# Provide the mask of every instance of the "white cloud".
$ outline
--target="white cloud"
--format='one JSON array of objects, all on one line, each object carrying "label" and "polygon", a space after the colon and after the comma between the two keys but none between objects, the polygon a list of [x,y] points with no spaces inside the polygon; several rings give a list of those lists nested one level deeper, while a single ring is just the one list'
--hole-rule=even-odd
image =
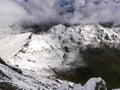
[{"label": "white cloud", "polygon": [[[112,0],[77,0],[73,0],[74,2],[73,1],[72,5],[70,1],[72,0],[67,0],[67,3],[70,3],[69,5],[64,6],[64,8],[60,7],[60,0],[0,0],[0,25],[10,25],[18,23],[26,24],[43,23],[56,22],[61,23],[65,22],[66,23],[70,23],[74,24],[79,23],[84,23],[95,22],[93,23],[102,22],[107,22],[112,21],[116,23],[120,23],[120,3],[113,3]],[[72,7],[75,11],[71,13],[67,13],[64,11],[69,11],[69,7],[70,9]],[[65,12],[61,14],[59,13],[63,11]],[[65,5],[65,2],[61,4]],[[65,0],[61,0],[64,1],[66,1]],[[117,0],[113,0],[115,1]],[[25,2],[26,1],[28,2]],[[65,10],[66,9],[68,10]]]},{"label": "white cloud", "polygon": [[15,1],[11,0],[0,0],[0,25],[7,25],[5,24],[9,25],[13,25],[12,24],[17,22],[24,18],[26,16],[26,12],[23,7],[16,3]]}]

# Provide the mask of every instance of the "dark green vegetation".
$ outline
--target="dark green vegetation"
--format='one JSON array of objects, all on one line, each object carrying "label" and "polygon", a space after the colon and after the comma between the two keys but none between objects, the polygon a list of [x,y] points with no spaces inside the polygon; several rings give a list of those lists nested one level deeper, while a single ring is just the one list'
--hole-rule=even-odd
[{"label": "dark green vegetation", "polygon": [[82,56],[87,64],[89,66],[85,67],[82,67],[75,70],[74,73],[68,74],[70,75],[66,74],[68,75],[62,74],[65,72],[62,72],[59,76],[63,79],[65,79],[79,83],[80,83],[84,84],[89,78],[96,77],[100,77],[104,79],[106,81],[108,89],[109,90],[112,88],[119,88],[120,86],[120,50],[115,49],[111,48],[101,48],[103,49],[97,48],[90,48],[84,51],[82,51]]},{"label": "dark green vegetation", "polygon": [[116,49],[111,48],[101,49],[98,48],[94,49],[89,49],[83,54],[86,62],[87,62],[89,68],[93,71],[94,71],[95,75],[94,73],[95,76],[99,76],[103,78],[106,82],[108,87],[112,87],[115,88],[113,87],[117,88],[120,87],[120,51]]}]

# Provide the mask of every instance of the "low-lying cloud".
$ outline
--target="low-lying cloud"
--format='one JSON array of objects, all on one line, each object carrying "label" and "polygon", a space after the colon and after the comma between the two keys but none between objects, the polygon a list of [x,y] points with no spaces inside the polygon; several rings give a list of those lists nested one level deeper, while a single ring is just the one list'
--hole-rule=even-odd
[{"label": "low-lying cloud", "polygon": [[0,25],[4,25],[23,24],[35,24],[55,22],[56,23],[65,23],[74,24],[87,23],[91,23],[108,22],[113,22],[117,24],[119,24],[120,22],[120,1],[118,0],[0,0]]}]

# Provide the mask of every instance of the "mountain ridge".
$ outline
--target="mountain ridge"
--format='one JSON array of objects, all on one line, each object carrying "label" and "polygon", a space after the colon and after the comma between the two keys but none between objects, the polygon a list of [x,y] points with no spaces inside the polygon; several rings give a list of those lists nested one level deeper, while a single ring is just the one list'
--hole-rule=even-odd
[{"label": "mountain ridge", "polygon": [[[1,39],[0,38],[1,52],[0,57],[8,64],[19,68],[24,71],[23,74],[29,72],[31,72],[26,75],[32,74],[30,75],[32,78],[33,73],[47,77],[51,76],[51,75],[55,77],[56,74],[60,75],[60,72],[65,72],[62,74],[69,74],[74,73],[75,70],[79,68],[89,67],[86,62],[84,57],[82,56],[82,52],[86,50],[91,50],[105,48],[114,48],[119,50],[120,48],[120,38],[119,33],[115,32],[115,28],[105,28],[97,24],[80,25],[67,27],[61,24],[58,25],[54,26],[47,31],[42,33],[38,32],[37,34],[32,33],[14,34],[9,36],[5,36],[5,38]],[[1,51],[10,52],[7,54]],[[35,87],[30,87],[33,88]]]}]

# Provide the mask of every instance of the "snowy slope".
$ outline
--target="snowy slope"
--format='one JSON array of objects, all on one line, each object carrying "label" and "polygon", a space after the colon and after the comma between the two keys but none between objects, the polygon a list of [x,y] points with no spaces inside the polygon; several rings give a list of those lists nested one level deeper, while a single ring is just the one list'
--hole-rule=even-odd
[{"label": "snowy slope", "polygon": [[[81,51],[86,49],[89,48],[99,48],[107,46],[107,47],[120,49],[120,37],[115,28],[111,29],[102,27],[102,26],[94,24],[90,24],[92,25],[82,25],[67,27],[63,25],[60,25],[54,26],[46,32],[39,34],[30,33],[18,34],[12,34],[8,36],[6,34],[3,39],[2,37],[0,40],[0,56],[6,63],[11,65],[13,66],[17,66],[22,72],[22,74],[17,72],[12,69],[11,68],[11,67],[0,64],[0,70],[5,78],[0,79],[2,83],[3,82],[12,82],[13,86],[21,88],[36,90],[36,86],[38,90],[38,88],[44,88],[47,90],[53,90],[53,88],[58,88],[59,87],[61,83],[57,82],[56,83],[56,79],[49,79],[50,75],[54,75],[55,74],[60,72],[58,71],[65,71],[69,74],[67,71],[71,71],[77,68],[86,66],[86,64],[84,60],[81,55]],[[93,79],[89,81],[91,82],[88,81],[87,85],[83,86],[77,85],[76,87],[72,87],[76,89],[78,87],[85,88],[82,90],[88,90],[87,88],[91,87],[91,89],[89,90],[93,90],[93,88],[95,88],[96,81],[97,82],[102,80],[98,78],[99,79]],[[64,84],[61,85],[68,87],[68,86],[65,82],[65,86]],[[44,85],[49,85],[47,86],[49,87],[45,86]],[[8,76],[9,78],[5,77]],[[55,87],[54,86],[55,83]]]},{"label": "snowy slope", "polygon": [[[33,34],[28,44],[22,48],[22,50],[15,55],[12,60],[11,60],[14,65],[17,65],[23,68],[31,69],[38,72],[44,72],[54,73],[50,70],[52,69],[59,70],[67,70],[76,68],[81,67],[86,65],[80,54],[80,51],[91,47],[103,47],[103,45],[106,45],[110,47],[119,48],[120,38],[119,34],[110,29],[104,28],[100,26],[96,25],[86,25],[80,26],[66,27],[63,25],[57,25],[59,26],[55,26],[48,31],[47,33],[35,35]],[[24,63],[25,62],[27,63]]]},{"label": "snowy slope", "polygon": [[86,66],[86,64],[83,59],[80,53],[83,50],[89,48],[94,48],[98,47],[98,48],[106,46],[109,47],[119,48],[120,44],[120,38],[119,33],[118,33],[112,29],[104,28],[102,26],[98,25],[83,25],[67,27],[63,25],[58,25],[53,27],[45,33],[41,34],[34,34],[28,33],[12,35],[4,38],[0,40],[0,50],[0,57],[10,64],[18,66],[25,69],[36,71],[37,73],[41,73],[46,75],[53,74],[58,71],[64,70],[68,71],[76,68]]},{"label": "snowy slope", "polygon": [[6,60],[6,62],[9,62],[10,58],[14,56],[22,47],[23,45],[27,43],[31,34],[32,33],[25,33],[27,34],[15,35],[9,35],[5,37],[0,40],[0,48],[1,46],[0,51],[0,55],[2,59]]},{"label": "snowy slope", "polygon": [[34,73],[36,72],[21,69],[21,70],[15,67],[14,68],[15,69],[11,69],[14,67],[8,66],[10,65],[5,65],[0,63],[0,90],[24,90],[22,89],[27,90],[67,90],[65,89],[70,90],[101,90],[99,89],[107,90],[106,87],[106,83],[100,78],[92,78],[89,80],[88,81],[84,86],[81,86],[81,84],[77,84],[70,82],[60,80],[53,78],[55,77],[49,77],[51,76],[47,77],[39,74]]},{"label": "snowy slope", "polygon": [[[58,88],[63,81],[55,79],[55,78],[50,77],[46,77],[39,74],[39,75],[32,71],[25,70],[21,69],[22,73],[19,73],[14,70],[13,70],[9,67],[5,65],[0,64],[0,90],[3,89],[1,90],[6,90],[10,89],[11,86],[11,90],[23,89],[28,90],[42,90],[40,89],[44,90],[42,89],[47,90],[54,90]],[[3,85],[5,84],[6,86]]]}]

